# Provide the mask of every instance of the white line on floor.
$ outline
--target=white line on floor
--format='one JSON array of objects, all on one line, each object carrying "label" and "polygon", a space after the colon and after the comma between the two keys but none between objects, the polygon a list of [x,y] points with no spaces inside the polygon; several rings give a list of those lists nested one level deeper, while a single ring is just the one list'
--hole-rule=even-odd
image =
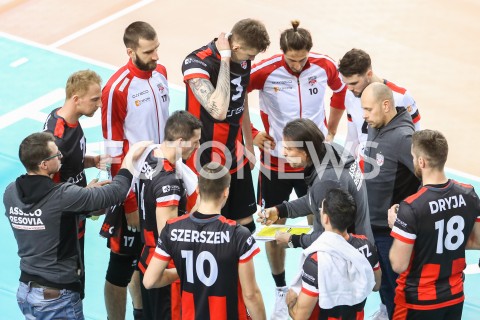
[{"label": "white line on floor", "polygon": [[29,61],[29,59],[25,57],[23,57],[11,63],[10,64],[9,66],[13,68],[15,68]]},{"label": "white line on floor", "polygon": [[57,48],[67,43],[84,35],[109,23],[119,18],[148,4],[153,2],[155,0],[143,0],[139,2],[97,22],[70,35],[51,44],[50,47]]}]

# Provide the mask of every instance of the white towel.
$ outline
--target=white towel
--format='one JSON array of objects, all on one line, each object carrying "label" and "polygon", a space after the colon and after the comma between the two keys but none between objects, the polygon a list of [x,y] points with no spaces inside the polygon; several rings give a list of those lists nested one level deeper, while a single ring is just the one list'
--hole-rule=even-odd
[{"label": "white towel", "polygon": [[184,184],[185,187],[189,196],[196,192],[196,188],[198,184],[198,178],[196,174],[184,163],[183,163],[182,159],[180,159],[175,163],[177,176],[178,176],[183,180]]},{"label": "white towel", "polygon": [[[183,163],[181,158],[176,161],[175,166],[176,175],[178,179],[183,179],[184,185],[186,189],[188,196],[192,195],[196,190],[198,183],[198,177],[187,165]],[[160,144],[152,144],[146,148],[142,154],[134,164],[135,173],[134,178],[132,182],[132,186],[137,183],[145,161],[151,151],[155,149],[160,148]]]},{"label": "white towel", "polygon": [[365,256],[352,246],[340,235],[333,232],[325,231],[307,248],[303,251],[301,259],[300,271],[294,279],[292,283],[291,287],[297,294],[301,291],[303,264],[309,254],[317,252],[318,266],[319,306],[324,309],[330,309],[336,306],[345,305],[351,306],[363,302],[371,292],[375,284],[373,269]]}]

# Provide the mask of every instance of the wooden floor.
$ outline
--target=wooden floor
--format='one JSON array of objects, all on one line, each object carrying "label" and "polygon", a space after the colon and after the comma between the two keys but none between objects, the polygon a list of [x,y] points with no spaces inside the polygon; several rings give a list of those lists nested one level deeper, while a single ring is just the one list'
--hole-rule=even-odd
[{"label": "wooden floor", "polygon": [[[249,17],[261,20],[266,24],[272,43],[267,52],[258,56],[256,61],[279,52],[279,34],[290,25],[290,19],[301,20],[301,26],[310,30],[314,40],[313,51],[326,54],[338,61],[351,47],[360,48],[370,53],[376,74],[408,89],[417,101],[422,117],[422,127],[440,130],[447,136],[451,148],[447,167],[470,174],[480,185],[480,125],[480,22],[480,0],[426,0],[422,1],[408,0],[331,1],[311,0],[290,1],[274,0],[240,0],[236,2],[221,0],[194,1],[124,0],[79,1],[67,0],[0,0],[0,34],[6,34],[111,66],[121,67],[128,59],[122,40],[124,28],[133,21],[142,20],[151,23],[157,31],[161,45],[159,49],[160,62],[167,67],[170,86],[183,87],[181,64],[186,54],[210,41],[222,31],[229,31],[236,21]],[[0,280],[0,319],[14,319],[19,314],[15,299],[18,271],[13,238],[10,233],[2,247],[8,267]],[[87,259],[87,274],[92,284],[98,282],[99,286],[90,285],[90,290],[101,290],[108,255],[103,240],[97,238],[95,222],[91,222],[87,235],[90,255]],[[477,266],[478,252],[468,252],[467,263],[476,270],[467,277],[467,298],[464,310],[465,319],[474,319],[480,310],[478,285],[480,278]],[[87,302],[86,313],[93,315],[105,314],[100,292],[86,294],[91,300],[98,296],[100,300]],[[12,142],[2,136],[2,148],[11,150],[10,164],[17,160]],[[367,302],[367,316],[377,309],[378,297],[374,294]],[[6,59],[0,59],[0,89],[5,90],[9,80],[1,70]],[[265,256],[256,259],[256,267],[269,271]],[[339,126],[339,136],[346,134],[346,116]],[[4,220],[0,225],[1,234],[7,234],[10,228]],[[296,266],[298,257],[289,254],[289,262]],[[269,313],[272,297],[264,296]],[[3,179],[7,176],[8,166],[1,167]],[[3,57],[8,57],[8,49],[1,46]],[[270,276],[256,276],[268,279],[268,286],[273,285]],[[293,267],[287,269],[289,280],[294,272]],[[0,99],[0,107],[9,105],[8,101]],[[87,315],[87,319],[100,319],[101,317]],[[256,98],[251,96],[254,113]],[[4,308],[11,304],[11,313]],[[171,106],[176,109],[184,106]]]},{"label": "wooden floor", "polygon": [[[94,1],[30,0],[0,0],[0,31],[116,66],[122,65],[128,60],[122,39],[124,27],[136,20],[146,20],[156,28],[161,45],[159,50],[160,62],[167,67],[170,83],[182,86],[181,63],[186,54],[206,43],[221,32],[229,30],[237,20],[247,17],[260,19],[266,24],[272,43],[268,51],[257,59],[279,52],[278,37],[292,19],[300,19],[301,26],[311,30],[314,40],[314,51],[326,54],[338,61],[346,51],[354,47],[363,49],[371,55],[374,73],[410,90],[417,102],[422,116],[422,127],[441,130],[447,137],[451,146],[448,167],[480,176],[479,158],[480,84],[480,25],[480,0],[449,1],[445,0],[405,1],[381,0],[359,1],[354,0],[334,1],[307,0],[294,2],[271,0],[245,0],[236,2],[220,0],[195,1],[113,0]],[[346,118],[341,121],[339,134],[346,133]]]}]

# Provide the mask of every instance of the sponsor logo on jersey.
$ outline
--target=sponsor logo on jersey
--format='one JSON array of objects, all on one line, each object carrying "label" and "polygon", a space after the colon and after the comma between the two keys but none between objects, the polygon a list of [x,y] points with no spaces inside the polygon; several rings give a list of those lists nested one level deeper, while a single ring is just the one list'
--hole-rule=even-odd
[{"label": "sponsor logo on jersey", "polygon": [[137,107],[138,107],[143,103],[150,101],[150,97],[147,97],[147,98],[140,100],[135,100],[135,102],[134,102]]},{"label": "sponsor logo on jersey", "polygon": [[207,64],[200,60],[192,58],[188,58],[184,60],[184,64],[187,65],[193,62],[200,64],[206,67],[207,65]]},{"label": "sponsor logo on jersey", "polygon": [[318,77],[315,76],[310,77],[308,79],[308,83],[312,86],[314,86],[317,82],[316,78]]},{"label": "sponsor logo on jersey", "polygon": [[290,86],[291,87],[282,87],[274,86],[273,89],[276,93],[280,91],[290,90],[294,88]]},{"label": "sponsor logo on jersey", "polygon": [[407,223],[401,220],[397,217],[395,223],[400,225],[404,228],[405,228],[409,225]]},{"label": "sponsor logo on jersey", "polygon": [[384,158],[383,154],[379,153],[377,153],[376,156],[376,161],[378,165],[378,166],[382,166],[384,163]]},{"label": "sponsor logo on jersey", "polygon": [[244,70],[245,69],[247,68],[247,61],[242,61],[241,66]]},{"label": "sponsor logo on jersey", "polygon": [[166,185],[162,187],[162,191],[165,193],[167,193],[171,191],[180,191],[180,187],[176,185]]},{"label": "sponsor logo on jersey", "polygon": [[275,84],[288,84],[292,83],[292,80],[284,80],[282,81],[269,81],[270,83]]},{"label": "sponsor logo on jersey", "polygon": [[309,281],[313,282],[315,281],[315,277],[311,275],[310,275],[303,270],[302,271],[302,277],[303,277],[309,280]]},{"label": "sponsor logo on jersey", "polygon": [[144,90],[144,91],[134,94],[132,96],[133,99],[138,97],[140,96],[148,93],[148,90]]}]

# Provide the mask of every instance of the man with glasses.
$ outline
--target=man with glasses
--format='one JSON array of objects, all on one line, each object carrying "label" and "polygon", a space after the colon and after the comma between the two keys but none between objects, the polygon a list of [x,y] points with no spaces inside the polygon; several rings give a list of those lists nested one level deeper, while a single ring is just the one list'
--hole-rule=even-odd
[{"label": "man with glasses", "polygon": [[[55,142],[59,149],[59,155],[53,155],[62,159],[62,165],[59,171],[54,174],[53,179],[56,182],[69,182],[84,188],[87,184],[84,168],[95,167],[100,168],[101,160],[100,155],[94,156],[90,156],[86,155],[86,141],[82,127],[79,120],[82,116],[92,117],[101,104],[101,79],[99,75],[93,71],[89,70],[83,70],[73,73],[68,79],[66,85],[66,98],[63,106],[55,109],[50,113],[45,122],[43,130],[52,133],[55,138]],[[77,233],[79,241],[82,261],[84,261],[84,239],[86,215],[78,215],[78,229]],[[84,295],[85,283],[85,279],[82,277],[82,299]]]},{"label": "man with glasses", "polygon": [[59,161],[60,160],[63,158],[63,154],[59,151],[59,152],[53,155],[42,160],[43,161],[47,161],[54,158],[58,157]]},{"label": "man with glasses", "polygon": [[80,187],[72,183],[56,183],[50,178],[60,171],[62,154],[55,143],[55,137],[49,132],[32,133],[22,141],[19,148],[19,158],[28,173],[20,176],[6,188],[3,199],[7,216],[17,242],[21,273],[17,299],[21,311],[26,319],[84,319],[81,299],[83,266],[80,256],[77,234],[78,216],[85,212],[89,212],[121,203],[125,198],[131,185],[133,168],[132,160],[144,150],[149,143],[143,142],[133,146],[122,163],[122,168],[110,184],[104,182],[91,184],[86,188]]}]

